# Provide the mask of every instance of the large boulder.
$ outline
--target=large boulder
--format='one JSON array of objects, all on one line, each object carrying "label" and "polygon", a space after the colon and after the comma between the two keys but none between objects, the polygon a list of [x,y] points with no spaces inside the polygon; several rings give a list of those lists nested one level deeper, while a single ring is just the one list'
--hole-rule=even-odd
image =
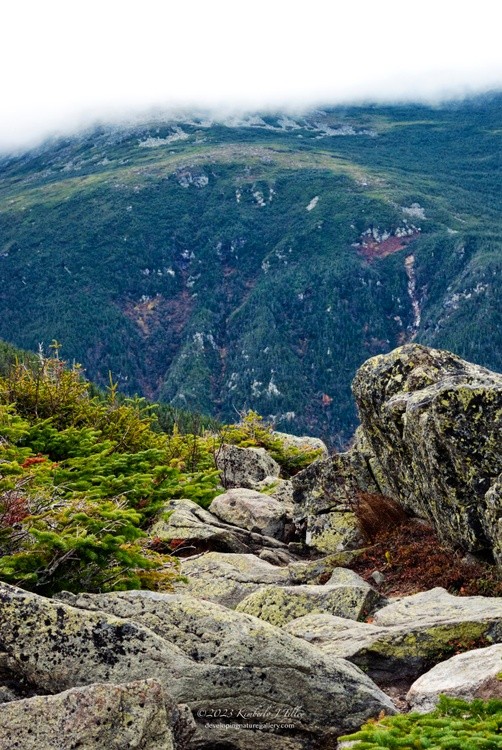
[{"label": "large boulder", "polygon": [[222,521],[255,532],[280,539],[284,536],[285,524],[287,519],[284,504],[272,496],[251,489],[239,488],[234,488],[215,498],[210,505],[210,512],[218,517]]},{"label": "large boulder", "polygon": [[[436,589],[431,597],[428,592],[403,599],[396,604],[391,604],[375,613],[372,624],[352,621],[328,614],[312,614],[301,617],[285,625],[284,630],[311,643],[331,655],[348,659],[364,670],[379,685],[389,685],[396,681],[396,675],[409,683],[431,667],[461,649],[469,649],[502,641],[502,601],[479,597],[458,598],[452,596],[442,589]],[[457,608],[450,600],[459,599]],[[406,606],[407,600],[411,600],[410,607]],[[398,611],[406,615],[401,618]]]},{"label": "large boulder", "polygon": [[98,750],[122,750],[127,747],[139,750],[174,750],[172,731],[173,716],[176,706],[166,693],[161,684],[154,680],[145,680],[122,685],[106,684],[97,684],[72,689],[56,695],[41,695],[0,705],[0,750]]},{"label": "large boulder", "polygon": [[[336,735],[355,728],[368,717],[393,708],[389,700],[364,673],[348,662],[325,655],[319,650],[286,634],[276,636],[259,621],[232,613],[205,602],[180,604],[167,594],[167,603],[163,604],[161,594],[123,594],[100,600],[99,606],[112,608],[111,599],[122,599],[117,606],[129,608],[136,621],[97,610],[82,609],[34,595],[3,584],[0,588],[0,647],[14,658],[20,672],[41,688],[50,691],[97,682],[116,683],[118,675],[129,675],[136,679],[152,677],[160,682],[178,702],[188,704],[198,725],[192,747],[208,750],[217,747],[240,750],[270,746],[283,750],[313,750],[320,745],[330,750],[336,747]],[[236,647],[242,637],[241,651],[233,656],[225,643],[226,638]],[[140,622],[140,609],[146,619],[162,633],[162,637]],[[223,650],[221,659],[216,655],[219,647]]]},{"label": "large boulder", "polygon": [[492,622],[502,622],[502,599],[498,597],[468,596],[455,596],[447,592],[444,588],[438,587],[430,590],[401,598],[376,611],[373,618],[374,624],[386,626],[418,623],[423,622],[450,622],[454,621],[475,622],[481,621]]},{"label": "large boulder", "polygon": [[356,449],[346,453],[336,454],[331,457],[316,461],[292,478],[295,521],[304,523],[306,544],[324,553],[332,553],[361,546],[362,537],[356,513],[356,497],[361,490],[376,492],[378,488],[371,475],[364,458]]},{"label": "large boulder", "polygon": [[299,436],[277,431],[272,432],[272,436],[280,439],[284,446],[297,449],[300,451],[309,451],[307,452],[318,451],[320,459],[328,456],[329,452],[327,446],[320,438],[307,436]]},{"label": "large boulder", "polygon": [[372,587],[356,574],[349,570],[341,568],[336,570],[328,582],[323,585],[269,586],[262,588],[251,594],[238,604],[237,610],[256,616],[276,626],[282,626],[290,621],[307,614],[325,612],[354,620],[367,616],[378,605],[385,601]]},{"label": "large boulder", "polygon": [[372,358],[359,369],[352,385],[367,445],[373,454],[373,465],[379,467],[374,476],[385,476],[386,492],[410,511],[430,521],[442,539],[452,542],[475,554],[500,557],[501,538],[500,507],[489,509],[486,495],[502,471],[502,376],[467,362],[448,352],[431,349],[415,344],[408,344],[390,353]]},{"label": "large boulder", "polygon": [[[222,520],[212,513],[202,508],[193,501],[186,499],[173,499],[163,507],[156,522],[152,526],[149,533],[151,537],[166,543],[180,554],[193,554],[209,550],[221,552],[244,553],[250,553],[264,549],[287,551],[287,547],[278,540],[245,528],[240,528]],[[243,492],[254,492],[248,489]]]},{"label": "large boulder", "polygon": [[486,508],[485,518],[490,537],[493,541],[493,552],[495,559],[500,566],[502,566],[502,474],[500,474],[488,491],[485,496]]},{"label": "large boulder", "polygon": [[472,650],[455,656],[437,665],[413,683],[407,695],[407,700],[414,711],[425,712],[434,710],[441,694],[468,700],[479,698],[486,700],[490,698],[502,698],[502,645],[498,644],[485,648]]},{"label": "large boulder", "polygon": [[323,559],[308,561],[294,561],[280,567],[264,558],[263,555],[210,552],[181,561],[181,571],[187,582],[174,585],[178,593],[186,593],[199,598],[212,601],[232,608],[251,593],[272,585],[285,586],[293,586],[310,583],[315,584],[327,582],[335,569],[342,565],[350,564],[353,559],[353,553],[343,553],[327,556]]},{"label": "large boulder", "polygon": [[189,677],[190,661],[180,649],[167,643],[152,632],[129,621],[101,612],[84,612],[67,605],[22,590],[0,582],[0,650],[9,656],[11,669],[14,662],[20,675],[40,690],[48,692],[58,692],[78,686],[100,682],[113,682],[117,684],[150,677],[158,679],[164,685],[179,684],[181,693],[195,680]]},{"label": "large boulder", "polygon": [[278,478],[280,474],[280,466],[267,452],[264,448],[243,448],[229,444],[225,444],[220,447],[215,456],[217,467],[220,472],[222,483],[225,488],[231,488],[240,487],[253,489],[265,480],[273,481],[273,478]]}]

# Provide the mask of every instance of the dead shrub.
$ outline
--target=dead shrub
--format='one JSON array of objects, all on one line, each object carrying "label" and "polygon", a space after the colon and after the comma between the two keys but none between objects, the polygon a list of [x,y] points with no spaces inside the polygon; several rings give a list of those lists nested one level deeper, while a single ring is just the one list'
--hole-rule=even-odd
[{"label": "dead shrub", "polygon": [[354,499],[354,511],[357,517],[361,531],[365,539],[370,542],[374,542],[379,534],[400,526],[409,520],[409,515],[404,508],[391,498],[382,494],[362,492],[358,492]]}]

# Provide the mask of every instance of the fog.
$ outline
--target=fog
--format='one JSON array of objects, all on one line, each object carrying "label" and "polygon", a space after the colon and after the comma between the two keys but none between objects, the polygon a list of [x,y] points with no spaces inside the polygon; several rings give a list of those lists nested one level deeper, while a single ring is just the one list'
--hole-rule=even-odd
[{"label": "fog", "polygon": [[19,0],[2,6],[0,21],[2,27],[0,101],[0,150],[17,150],[36,143],[50,134],[75,131],[97,120],[115,122],[146,115],[151,109],[208,108],[214,111],[281,109],[298,111],[312,106],[363,101],[436,101],[502,88],[501,6],[490,0],[480,0],[475,4],[461,4],[456,0],[422,0],[418,4],[392,0],[353,0],[349,2],[311,0],[298,6],[279,0],[256,0],[247,4],[226,0],[193,0],[189,3],[155,0],[132,3],[127,0]]}]

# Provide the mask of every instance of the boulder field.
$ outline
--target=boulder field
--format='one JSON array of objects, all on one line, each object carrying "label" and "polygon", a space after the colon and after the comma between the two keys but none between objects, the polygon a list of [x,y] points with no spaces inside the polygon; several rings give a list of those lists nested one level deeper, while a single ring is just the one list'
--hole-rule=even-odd
[{"label": "boulder field", "polygon": [[[482,596],[455,596],[440,587],[407,596],[386,598],[348,567],[365,541],[355,502],[361,493],[383,493],[405,512],[433,525],[440,538],[480,558],[502,567],[502,376],[471,364],[451,354],[412,344],[365,362],[352,384],[361,423],[350,451],[323,457],[289,480],[281,479],[279,465],[262,449],[223,447],[218,458],[223,490],[207,510],[186,499],[174,500],[160,512],[149,533],[167,544],[175,541],[183,577],[171,592],[129,591],[98,594],[63,592],[51,599],[0,582],[0,750],[95,750],[127,748],[161,750],[335,750],[339,736],[357,729],[366,719],[412,707],[423,712],[434,707],[441,693],[465,697],[500,696],[502,665],[502,599]],[[291,444],[309,444],[308,438],[290,438]]]}]

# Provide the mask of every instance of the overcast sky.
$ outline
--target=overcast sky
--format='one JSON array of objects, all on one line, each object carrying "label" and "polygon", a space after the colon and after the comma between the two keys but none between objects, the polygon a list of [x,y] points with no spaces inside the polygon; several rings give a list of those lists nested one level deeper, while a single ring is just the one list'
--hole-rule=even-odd
[{"label": "overcast sky", "polygon": [[502,87],[502,3],[495,0],[326,0],[137,0],[3,0],[0,12],[0,148],[15,148],[36,141],[54,131],[68,131],[97,119],[116,119],[154,107],[292,108],[365,99],[436,99]]}]

